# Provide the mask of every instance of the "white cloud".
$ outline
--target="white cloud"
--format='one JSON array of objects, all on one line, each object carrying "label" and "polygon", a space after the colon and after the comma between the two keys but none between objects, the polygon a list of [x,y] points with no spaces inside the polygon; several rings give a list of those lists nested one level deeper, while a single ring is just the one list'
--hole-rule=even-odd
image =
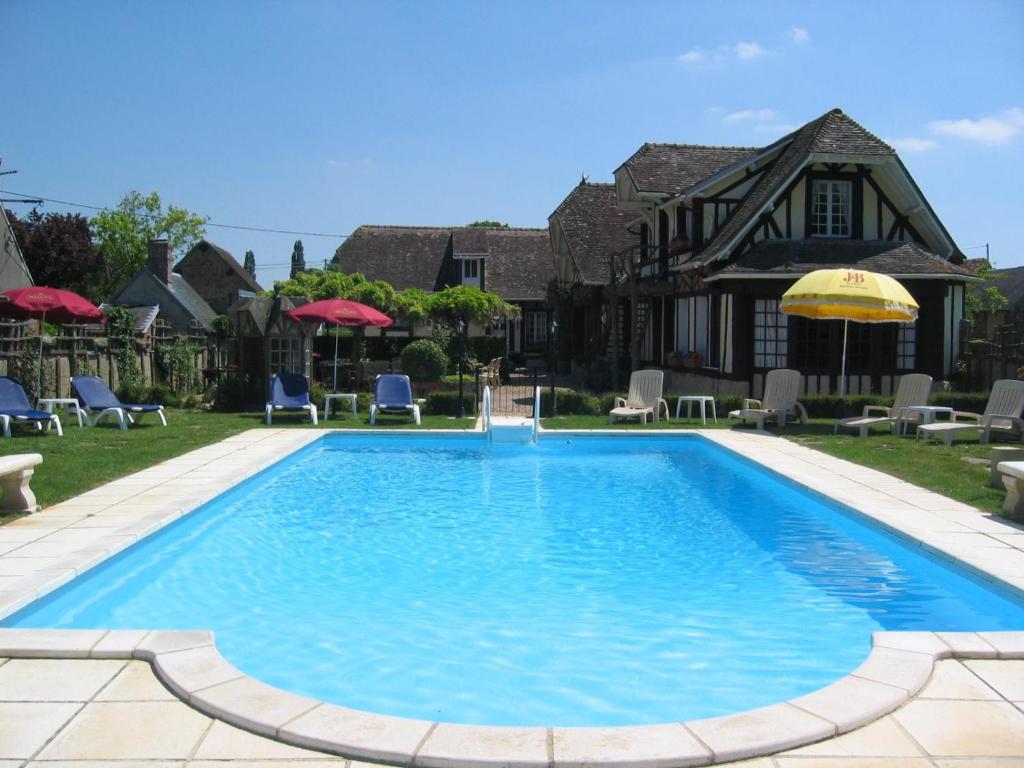
[{"label": "white cloud", "polygon": [[754,130],[765,133],[781,137],[797,129],[799,126],[787,123],[762,123],[754,126]]},{"label": "white cloud", "polygon": [[707,58],[707,52],[698,49],[694,49],[678,56],[678,61],[687,64],[703,63]]},{"label": "white cloud", "polygon": [[790,37],[792,42],[798,44],[803,44],[809,42],[810,38],[808,30],[801,27],[794,26],[790,30]]},{"label": "white cloud", "polygon": [[774,120],[778,118],[778,112],[773,109],[762,108],[764,109],[748,109],[731,112],[723,117],[723,121],[729,123],[735,122],[754,121],[762,122]]},{"label": "white cloud", "polygon": [[730,48],[739,60],[751,60],[760,58],[769,52],[756,42],[740,42]]},{"label": "white cloud", "polygon": [[930,122],[927,127],[934,133],[992,145],[1002,145],[1007,143],[1024,129],[1024,109],[1014,108],[1005,110],[997,115],[974,120],[966,118],[955,120],[939,120]]},{"label": "white cloud", "polygon": [[936,141],[929,139],[914,137],[905,137],[903,138],[886,139],[886,142],[899,151],[904,152],[924,152],[932,149],[939,145]]},{"label": "white cloud", "polygon": [[721,45],[714,49],[693,49],[677,56],[677,61],[683,64],[691,65],[710,64],[721,64],[729,60],[755,60],[771,53],[756,42],[740,42],[735,44]]}]

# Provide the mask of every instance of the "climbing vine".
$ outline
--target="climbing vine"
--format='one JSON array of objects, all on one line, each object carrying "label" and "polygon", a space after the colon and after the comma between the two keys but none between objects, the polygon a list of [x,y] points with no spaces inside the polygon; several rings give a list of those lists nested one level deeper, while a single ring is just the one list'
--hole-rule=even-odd
[{"label": "climbing vine", "polygon": [[200,351],[199,346],[179,336],[172,343],[161,346],[159,350],[161,361],[167,371],[170,387],[176,394],[185,394],[192,391],[196,383],[197,374],[196,357]]},{"label": "climbing vine", "polygon": [[127,393],[136,393],[144,386],[135,349],[135,328],[136,322],[134,317],[125,307],[113,307],[107,313],[106,331],[114,352],[120,391]]}]

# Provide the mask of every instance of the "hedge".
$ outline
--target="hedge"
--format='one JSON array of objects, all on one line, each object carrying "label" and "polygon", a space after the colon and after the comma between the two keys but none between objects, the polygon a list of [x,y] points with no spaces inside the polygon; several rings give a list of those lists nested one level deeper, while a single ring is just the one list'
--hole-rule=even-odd
[{"label": "hedge", "polygon": [[[424,407],[424,412],[429,415],[438,415],[457,416],[459,409],[458,391],[436,391],[428,394]],[[466,415],[475,415],[475,397],[472,391],[464,392],[463,399]]]},{"label": "hedge", "polygon": [[[585,392],[556,389],[557,411],[559,415],[601,415],[601,403],[595,395]],[[551,389],[541,389],[541,416],[546,417],[552,416],[551,405]]]}]

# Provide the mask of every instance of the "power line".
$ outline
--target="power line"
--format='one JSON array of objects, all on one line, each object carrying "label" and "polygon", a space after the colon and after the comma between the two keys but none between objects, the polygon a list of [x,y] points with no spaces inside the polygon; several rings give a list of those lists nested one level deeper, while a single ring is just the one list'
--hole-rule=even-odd
[{"label": "power line", "polygon": [[[346,239],[349,234],[338,234],[298,231],[227,224],[205,221],[204,226],[257,232],[330,238],[337,239]],[[98,206],[21,193],[8,190],[3,190],[4,194],[10,194],[25,198],[31,198],[31,201],[38,200],[73,207],[99,211],[110,211],[114,210],[104,206]],[[139,216],[146,218],[156,218],[155,214],[140,213]]]}]

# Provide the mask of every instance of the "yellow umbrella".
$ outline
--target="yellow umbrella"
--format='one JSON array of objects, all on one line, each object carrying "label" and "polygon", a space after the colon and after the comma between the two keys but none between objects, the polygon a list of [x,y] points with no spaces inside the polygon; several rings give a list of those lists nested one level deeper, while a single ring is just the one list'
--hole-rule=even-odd
[{"label": "yellow umbrella", "polygon": [[845,378],[847,329],[849,321],[872,323],[891,322],[912,322],[916,320],[919,306],[906,289],[894,279],[886,275],[855,269],[826,269],[812,272],[799,279],[782,297],[781,310],[784,314],[798,315],[814,319],[844,319],[844,331],[840,396],[845,397]]}]

